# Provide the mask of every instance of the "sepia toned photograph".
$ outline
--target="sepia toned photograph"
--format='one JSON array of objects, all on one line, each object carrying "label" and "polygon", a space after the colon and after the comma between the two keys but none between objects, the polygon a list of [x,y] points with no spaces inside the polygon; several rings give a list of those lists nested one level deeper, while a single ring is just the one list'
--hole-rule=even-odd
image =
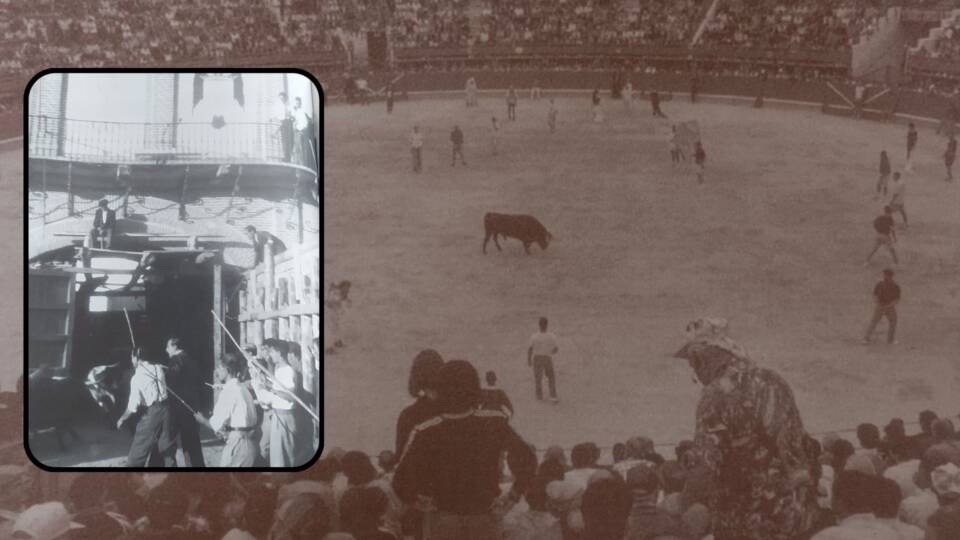
[{"label": "sepia toned photograph", "polygon": [[[1,369],[0,538],[139,538],[387,540],[943,540],[960,538],[960,206],[956,162],[960,93],[960,3],[956,0],[290,0],[238,1],[0,0],[0,51],[0,188],[27,190],[25,289],[12,271],[9,298],[24,299],[25,333],[11,314],[10,362]],[[317,405],[320,457],[302,472],[270,469],[275,432],[288,450],[278,404],[291,373]],[[104,110],[80,101],[78,72],[50,72],[39,114],[22,94],[32,77],[50,67],[156,68],[150,83],[114,80],[87,94],[111,104]],[[256,435],[212,429],[231,377],[253,395]],[[303,68],[322,89],[312,101],[290,80],[258,97],[253,74],[237,67]],[[120,366],[123,379],[156,382],[162,372],[166,399],[133,403],[113,381]],[[196,366],[199,398],[180,390],[177,346]],[[302,143],[297,96],[316,140],[314,168]],[[289,317],[310,306],[313,350]],[[194,424],[206,467],[200,472],[189,457]],[[82,405],[68,411],[42,395],[69,393]],[[226,456],[254,460],[254,467],[215,470]],[[324,262],[303,262],[311,229]],[[299,204],[315,213],[299,239]],[[291,251],[301,253],[293,277],[281,270]],[[31,235],[41,225],[52,234],[36,249]],[[66,214],[72,192],[73,226],[50,224]],[[50,392],[23,386],[33,372]],[[310,364],[322,389],[306,384]],[[128,470],[146,452],[146,470]]]},{"label": "sepia toned photograph", "polygon": [[58,469],[83,467],[294,468],[307,464],[317,453],[320,439],[320,359],[318,95],[311,80],[297,72],[61,72],[41,74],[29,89],[26,134],[28,204],[26,326],[25,418],[28,451],[40,465]]}]

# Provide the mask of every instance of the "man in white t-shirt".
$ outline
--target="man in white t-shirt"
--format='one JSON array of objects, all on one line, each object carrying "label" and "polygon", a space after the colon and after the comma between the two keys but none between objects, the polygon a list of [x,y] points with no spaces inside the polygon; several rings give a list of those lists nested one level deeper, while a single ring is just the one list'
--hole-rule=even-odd
[{"label": "man in white t-shirt", "polygon": [[542,317],[539,320],[539,331],[531,336],[527,353],[528,365],[534,368],[536,396],[538,400],[542,400],[542,378],[545,374],[549,383],[550,398],[555,404],[558,400],[556,390],[555,375],[552,357],[558,352],[557,339],[553,333],[547,332],[548,318]]}]

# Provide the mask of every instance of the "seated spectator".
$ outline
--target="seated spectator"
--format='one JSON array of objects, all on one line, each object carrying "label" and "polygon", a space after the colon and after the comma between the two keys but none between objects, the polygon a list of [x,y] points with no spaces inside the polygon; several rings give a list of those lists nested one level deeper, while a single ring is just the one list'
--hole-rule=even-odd
[{"label": "seated spectator", "polygon": [[566,473],[564,479],[577,485],[583,489],[586,489],[590,476],[598,469],[597,464],[600,454],[599,448],[592,442],[578,444],[573,448],[571,453],[572,469]]},{"label": "seated spectator", "polygon": [[633,437],[626,442],[626,459],[619,463],[614,464],[613,469],[621,475],[621,478],[625,479],[627,472],[635,466],[643,464],[655,467],[663,463],[664,459],[655,452],[652,440],[646,437]]},{"label": "seated spectator", "polygon": [[658,467],[658,473],[659,485],[662,489],[663,493],[663,498],[658,505],[658,508],[672,515],[679,517],[683,511],[683,493],[687,471],[682,465],[674,461],[669,461]]},{"label": "seated spectator", "polygon": [[904,499],[913,495],[919,490],[913,479],[918,471],[920,460],[915,460],[904,461],[889,467],[885,470],[883,476],[897,483],[901,491],[901,494]]},{"label": "seated spectator", "polygon": [[506,393],[501,389],[496,387],[497,377],[495,371],[488,371],[485,375],[485,379],[488,387],[482,390],[481,408],[488,410],[499,411],[504,412],[508,418],[513,416],[514,412],[512,404]]},{"label": "seated spectator", "polygon": [[578,538],[582,533],[584,525],[581,510],[582,497],[585,490],[577,484],[564,480],[548,482],[546,490],[547,496],[547,506],[549,510],[560,522],[563,539]]},{"label": "seated spectator", "polygon": [[344,529],[352,535],[357,540],[395,540],[399,538],[384,522],[389,503],[387,495],[379,487],[366,486],[350,488],[344,495],[340,504],[340,511],[344,524]]},{"label": "seated spectator", "polygon": [[[393,491],[389,481],[377,477],[377,473],[368,456],[362,452],[356,451],[351,451],[346,453],[340,461],[345,475],[348,481],[348,488],[340,502],[341,513],[340,518],[342,527],[349,532],[361,530],[368,524],[363,521],[364,515],[343,515],[344,500],[350,493],[353,498],[361,497],[359,488],[373,487],[381,490],[386,498],[388,503],[384,511],[383,523],[386,529],[397,537],[401,535],[400,517],[402,508],[400,500]],[[361,504],[357,503],[349,507],[359,511],[365,507]]]},{"label": "seated spectator", "polygon": [[282,504],[297,495],[305,493],[313,493],[323,498],[325,505],[330,512],[329,520],[331,528],[336,531],[339,527],[339,516],[337,500],[333,487],[333,482],[341,468],[340,462],[328,456],[320,459],[311,467],[298,475],[296,480],[280,487],[276,496],[277,504]]},{"label": "seated spectator", "polygon": [[562,533],[559,520],[548,511],[546,486],[551,480],[549,476],[542,476],[539,472],[524,495],[528,508],[524,511],[512,511],[506,514],[503,525],[503,540],[562,540]]},{"label": "seated spectator", "polygon": [[657,470],[647,465],[637,465],[627,473],[626,484],[632,495],[632,504],[628,518],[626,538],[632,540],[649,540],[661,535],[669,535],[684,536],[679,518],[662,509],[657,507],[657,499],[660,488],[660,483]]},{"label": "seated spectator", "polygon": [[861,448],[855,452],[855,456],[865,456],[873,463],[874,474],[882,474],[884,468],[884,464],[879,452],[879,449],[881,441],[879,429],[875,424],[864,423],[857,426],[857,439]]},{"label": "seated spectator", "polygon": [[623,540],[631,505],[631,499],[630,494],[624,482],[616,474],[609,477],[595,481],[588,486],[584,493],[581,508],[584,526],[584,538],[592,540]]},{"label": "seated spectator", "polygon": [[273,523],[267,536],[272,540],[302,540],[324,538],[331,530],[330,521],[331,509],[327,507],[322,497],[311,493],[302,493],[291,498],[283,503],[277,508]]},{"label": "seated spectator", "polygon": [[886,524],[898,534],[901,540],[922,540],[924,536],[924,531],[918,527],[903,522],[898,519],[899,510],[902,500],[900,488],[895,481],[884,478],[880,478],[875,481],[874,513],[881,522]]},{"label": "seated spectator", "polygon": [[[510,426],[505,415],[491,411],[478,411],[481,395],[479,377],[473,365],[463,359],[445,363],[439,374],[439,400],[443,416],[414,430],[395,472],[392,486],[405,504],[436,508],[431,525],[431,538],[456,540],[467,530],[479,537],[499,537],[499,522],[492,510],[496,501],[498,511],[505,513],[527,491],[536,471],[536,457],[527,444]],[[500,455],[507,452],[507,462],[514,478],[513,486],[506,495],[500,497]]]},{"label": "seated spectator", "polygon": [[914,459],[921,459],[924,453],[929,446],[933,444],[932,425],[938,417],[935,412],[929,410],[925,410],[920,412],[918,416],[921,432],[910,437],[909,438],[911,446],[911,457]]},{"label": "seated spectator", "polygon": [[613,445],[612,450],[612,457],[614,466],[619,463],[623,462],[626,458],[626,444],[617,442]]},{"label": "seated spectator", "polygon": [[927,539],[942,540],[948,538],[956,538],[960,528],[960,465],[960,460],[955,459],[949,463],[937,467],[932,474],[932,484],[938,498],[939,508],[928,520]]},{"label": "seated spectator", "polygon": [[565,471],[570,467],[564,450],[559,446],[554,445],[547,448],[545,452],[543,462],[554,461],[558,463],[563,469]]},{"label": "seated spectator", "polygon": [[884,437],[880,444],[880,454],[884,461],[884,466],[888,467],[910,459],[910,445],[905,433],[905,428],[903,420],[899,418],[893,418],[884,428]]},{"label": "seated spectator", "polygon": [[883,522],[873,513],[876,506],[876,477],[854,471],[841,471],[835,483],[833,496],[834,508],[838,521],[837,525],[821,530],[813,536],[811,540],[844,540],[858,538],[876,540],[900,540],[896,531]]}]

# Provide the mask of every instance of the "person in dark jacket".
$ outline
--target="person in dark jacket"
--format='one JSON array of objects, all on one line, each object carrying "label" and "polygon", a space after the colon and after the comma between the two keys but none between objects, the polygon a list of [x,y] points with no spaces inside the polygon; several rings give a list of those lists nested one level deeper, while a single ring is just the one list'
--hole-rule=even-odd
[{"label": "person in dark jacket", "polygon": [[395,444],[395,455],[400,456],[403,452],[410,434],[415,426],[441,413],[438,400],[439,372],[445,362],[439,353],[432,349],[424,349],[417,354],[413,361],[408,379],[408,392],[416,401],[401,411],[397,421]]},{"label": "person in dark jacket", "polygon": [[889,323],[888,327],[887,340],[888,344],[896,344],[895,335],[897,323],[896,305],[900,302],[901,292],[899,285],[893,279],[894,271],[886,268],[883,272],[883,280],[877,283],[873,292],[875,302],[873,316],[863,339],[863,343],[869,343],[876,327],[882,318],[887,318]]},{"label": "person in dark jacket", "polygon": [[698,183],[704,183],[704,178],[706,155],[700,140],[696,142],[694,155],[697,171]]},{"label": "person in dark jacket", "polygon": [[656,90],[650,91],[650,99],[652,110],[652,114],[654,117],[667,118],[667,117],[662,111],[660,107],[660,98],[659,94]]},{"label": "person in dark jacket", "polygon": [[92,237],[98,243],[95,245],[91,243],[91,247],[98,247],[104,249],[110,249],[112,242],[112,238],[116,223],[116,212],[108,208],[108,201],[105,199],[101,199],[98,204],[94,219],[93,228],[91,232]]},{"label": "person in dark jacket", "polygon": [[949,138],[946,150],[944,155],[945,165],[947,173],[946,181],[953,181],[953,168],[956,158],[958,144],[955,135],[951,134]]},{"label": "person in dark jacket", "polygon": [[885,150],[881,152],[879,169],[879,177],[876,189],[876,196],[878,199],[881,195],[886,197],[888,189],[887,190],[888,183],[891,173],[891,165],[886,151]]},{"label": "person in dark jacket", "polygon": [[[510,509],[526,491],[533,480],[536,470],[536,456],[529,446],[510,426],[505,415],[501,412],[478,409],[481,397],[479,377],[473,365],[464,360],[454,360],[445,364],[439,374],[439,399],[443,414],[420,424],[412,432],[395,473],[393,487],[399,497],[407,504],[433,511],[430,529],[430,540],[495,540],[500,538],[500,516]],[[507,462],[514,478],[514,484],[506,495],[500,493],[500,454],[507,452]]]},{"label": "person in dark jacket", "polygon": [[169,360],[167,364],[166,377],[168,388],[186,403],[185,404],[174,397],[171,404],[172,422],[184,459],[186,467],[205,467],[198,427],[193,413],[200,408],[200,372],[198,367],[183,349],[179,338],[172,337],[167,340],[166,349]]},{"label": "person in dark jacket", "polygon": [[452,151],[452,166],[455,166],[457,157],[459,155],[463,166],[467,166],[463,153],[463,146],[464,140],[463,133],[457,125],[455,125],[450,137],[453,146]]}]

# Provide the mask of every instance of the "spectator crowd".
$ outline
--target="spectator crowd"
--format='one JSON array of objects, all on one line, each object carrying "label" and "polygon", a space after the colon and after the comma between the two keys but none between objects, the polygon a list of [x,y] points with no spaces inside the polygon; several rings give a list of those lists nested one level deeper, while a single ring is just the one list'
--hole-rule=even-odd
[{"label": "spectator crowd", "polygon": [[[816,439],[804,431],[788,385],[776,372],[757,366],[715,319],[701,319],[688,326],[689,341],[675,355],[688,361],[703,389],[694,438],[677,443],[667,456],[658,452],[653,439],[641,434],[613,444],[611,459],[604,459],[596,442],[579,443],[569,451],[554,445],[540,455],[511,425],[514,406],[489,371],[484,389],[474,366],[464,360],[444,360],[436,350],[422,350],[413,360],[407,387],[413,401],[398,414],[395,446],[376,455],[333,448],[305,472],[246,475],[81,474],[58,500],[39,493],[37,470],[9,462],[0,471],[0,503],[5,521],[0,533],[47,539],[138,538],[390,540],[403,538],[454,539],[468,538],[572,540],[766,538],[949,540],[960,534],[960,438],[951,419],[926,410],[919,413],[919,432],[908,434],[904,420],[894,417],[882,429],[866,422],[857,426],[853,441],[833,432]],[[723,397],[718,391],[733,388],[737,393]]]}]

